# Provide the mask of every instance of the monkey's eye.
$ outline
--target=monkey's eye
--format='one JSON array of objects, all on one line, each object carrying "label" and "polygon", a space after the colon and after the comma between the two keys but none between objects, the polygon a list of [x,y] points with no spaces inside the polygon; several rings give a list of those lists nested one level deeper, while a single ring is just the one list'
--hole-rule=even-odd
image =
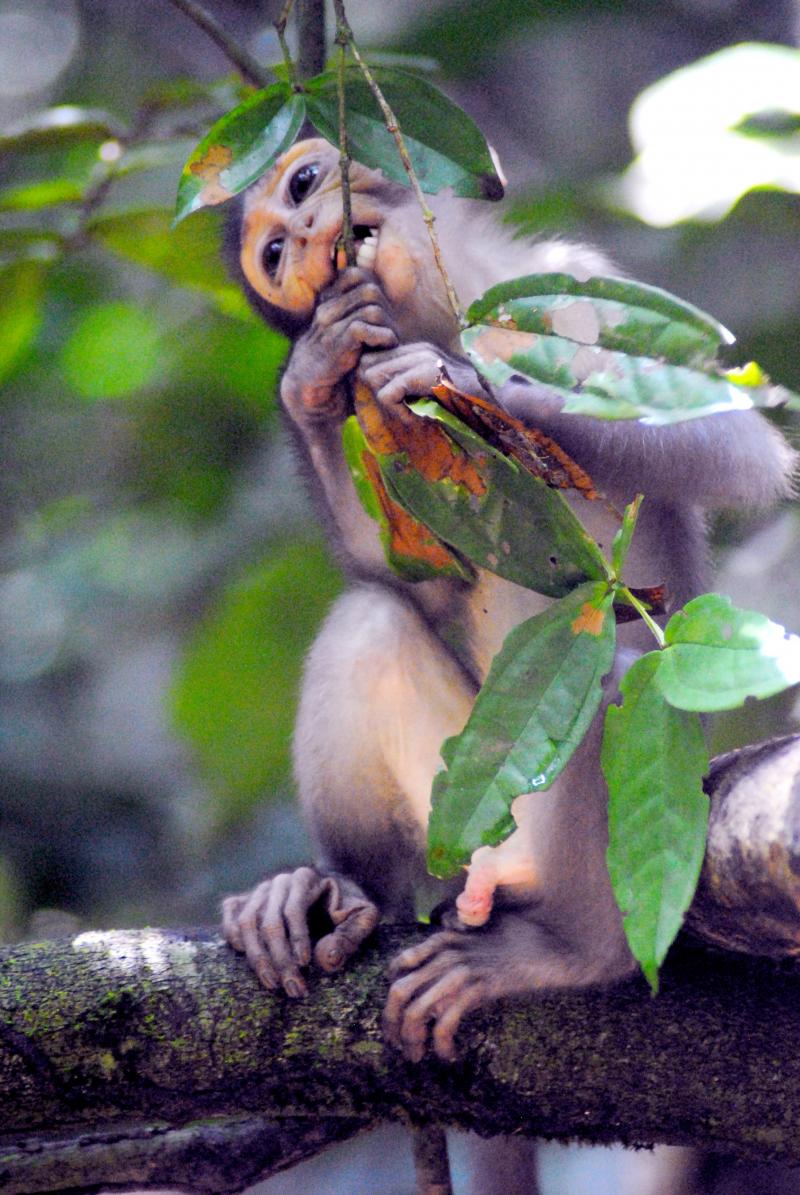
[{"label": "monkey's eye", "polygon": [[318,163],[310,163],[297,170],[290,180],[288,190],[293,202],[298,205],[305,199],[312,189],[320,168]]},{"label": "monkey's eye", "polygon": [[262,252],[262,263],[265,271],[270,279],[274,279],[278,269],[280,262],[284,244],[284,238],[275,238],[267,243]]}]

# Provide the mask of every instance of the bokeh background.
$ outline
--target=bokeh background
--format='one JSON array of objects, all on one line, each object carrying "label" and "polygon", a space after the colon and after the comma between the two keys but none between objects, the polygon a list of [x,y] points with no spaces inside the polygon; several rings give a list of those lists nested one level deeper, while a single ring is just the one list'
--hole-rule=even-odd
[{"label": "bokeh background", "polygon": [[[240,101],[241,86],[219,49],[166,0],[0,0],[0,934],[7,941],[95,926],[214,922],[220,894],[247,886],[268,870],[309,857],[292,802],[288,744],[303,653],[341,581],[315,528],[277,416],[274,393],[286,343],[255,320],[227,276],[219,254],[224,212],[201,212],[170,230],[179,167],[212,121]],[[388,6],[353,0],[346,7],[358,39],[376,55],[408,54],[476,118],[498,151],[511,186],[502,215],[527,235],[554,231],[601,244],[632,277],[665,286],[715,314],[738,334],[742,359],[755,356],[775,380],[800,390],[800,18],[795,0],[396,0]],[[714,524],[720,590],[800,631],[800,521],[794,504],[776,511],[723,515]],[[395,1151],[378,1140],[361,1162],[331,1160],[305,1177],[273,1180],[263,1191],[409,1191],[406,1170],[376,1171]],[[207,8],[264,65],[280,58],[271,22],[278,6],[257,0],[208,0]],[[796,692],[722,720],[714,732],[718,749],[798,727]],[[585,1190],[645,1193],[641,1167],[611,1158]],[[559,1162],[546,1190],[578,1195],[581,1182]]]}]

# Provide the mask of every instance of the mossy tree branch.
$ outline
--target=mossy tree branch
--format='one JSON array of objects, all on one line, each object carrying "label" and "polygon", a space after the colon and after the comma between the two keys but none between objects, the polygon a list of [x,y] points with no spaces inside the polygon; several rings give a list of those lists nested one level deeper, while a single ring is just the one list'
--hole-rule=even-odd
[{"label": "mossy tree branch", "polygon": [[[67,940],[25,945],[0,951],[0,1188],[6,1194],[168,1186],[195,1192],[234,1192],[382,1119],[453,1125],[487,1134],[512,1133],[599,1142],[691,1144],[750,1158],[800,1163],[800,967],[793,963],[714,954],[684,945],[667,960],[660,996],[652,999],[642,979],[605,990],[550,993],[499,1004],[470,1016],[459,1037],[459,1061],[450,1067],[431,1059],[412,1066],[383,1044],[380,1026],[388,960],[423,931],[384,927],[351,969],[338,976],[313,976],[309,998],[297,1002],[261,989],[244,962],[211,933],[158,930],[92,932]],[[704,932],[718,925],[717,901],[736,893],[746,911],[748,890],[753,894],[747,941],[765,930],[775,953],[798,953],[800,918],[786,878],[797,871],[793,859],[764,840],[755,843],[776,865],[775,877],[752,870],[759,852],[729,872],[709,870],[699,896],[707,911],[694,922]],[[759,800],[784,811],[788,828],[796,824],[800,740],[793,738],[751,749],[720,763],[713,774],[714,801]],[[781,895],[758,916],[766,891]]]}]

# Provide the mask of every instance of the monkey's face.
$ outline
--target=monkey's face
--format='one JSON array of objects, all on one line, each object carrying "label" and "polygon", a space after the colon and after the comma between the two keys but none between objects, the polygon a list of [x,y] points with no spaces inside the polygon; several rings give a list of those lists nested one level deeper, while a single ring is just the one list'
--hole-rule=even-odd
[{"label": "monkey's face", "polygon": [[[299,322],[310,319],[319,292],[329,285],[344,262],[337,259],[337,244],[342,228],[342,201],[338,151],[324,139],[310,139],[295,144],[245,196],[239,263],[247,280],[259,297]],[[414,257],[403,231],[404,221],[393,216],[408,207],[408,191],[384,179],[381,173],[353,163],[350,171],[352,218],[356,240],[358,265],[374,269],[390,301],[401,306],[414,292],[419,279]]]}]

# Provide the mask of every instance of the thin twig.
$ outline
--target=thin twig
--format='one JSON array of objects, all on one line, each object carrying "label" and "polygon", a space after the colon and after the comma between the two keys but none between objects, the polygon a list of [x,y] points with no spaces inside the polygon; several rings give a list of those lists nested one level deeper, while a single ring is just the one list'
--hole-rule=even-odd
[{"label": "thin twig", "polygon": [[336,41],[339,46],[338,83],[339,147],[340,154],[339,161],[341,179],[342,205],[342,226],[341,237],[344,247],[347,266],[356,266],[356,254],[352,218],[352,209],[349,172],[350,166],[350,157],[346,123],[345,82],[346,49],[348,42],[348,30],[339,23],[337,10],[337,24]]},{"label": "thin twig", "polygon": [[268,86],[268,78],[261,66],[250,54],[236,43],[210,13],[195,0],[169,0],[172,4],[187,16],[213,40],[239,72],[245,81],[260,89]]},{"label": "thin twig", "polygon": [[286,26],[294,4],[294,0],[285,0],[284,6],[274,24],[280,45],[290,84],[293,88],[298,89],[298,82],[295,67],[285,34]]},{"label": "thin twig", "polygon": [[435,262],[443,281],[449,303],[460,329],[466,327],[467,323],[451,281],[444,265],[438,240],[434,227],[435,216],[428,206],[416,175],[396,118],[378,85],[369,67],[360,54],[354,40],[353,34],[346,17],[343,0],[333,0],[337,23],[337,42],[340,28],[350,50],[383,114],[386,127],[394,139],[410,183],[421,209],[431,243]]}]

